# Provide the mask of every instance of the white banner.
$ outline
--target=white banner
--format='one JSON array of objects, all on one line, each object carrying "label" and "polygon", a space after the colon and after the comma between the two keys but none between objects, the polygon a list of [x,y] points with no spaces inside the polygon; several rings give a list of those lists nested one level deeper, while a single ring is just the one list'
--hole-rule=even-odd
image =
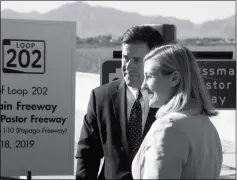
[{"label": "white banner", "polygon": [[27,171],[31,171],[33,175],[72,175],[74,170],[74,141],[75,107],[75,71],[74,67],[76,34],[76,22],[63,22],[1,19],[1,75],[0,92],[1,98],[0,111],[1,133],[1,176],[27,176]]}]

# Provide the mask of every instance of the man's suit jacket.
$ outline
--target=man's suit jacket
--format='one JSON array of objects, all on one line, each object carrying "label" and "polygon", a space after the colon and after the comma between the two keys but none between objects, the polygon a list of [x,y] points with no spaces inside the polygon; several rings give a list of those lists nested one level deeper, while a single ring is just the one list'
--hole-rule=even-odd
[{"label": "man's suit jacket", "polygon": [[[77,166],[76,179],[97,179],[98,172],[101,158],[104,157],[104,163],[103,168],[98,178],[99,179],[132,179],[131,172],[131,164],[129,161],[129,154],[127,138],[127,114],[126,91],[127,87],[124,81],[118,80],[94,89],[91,93],[87,111],[87,114],[85,115],[80,137],[76,156],[77,160]],[[144,138],[150,127],[154,121],[157,109],[150,108],[142,137]]]}]

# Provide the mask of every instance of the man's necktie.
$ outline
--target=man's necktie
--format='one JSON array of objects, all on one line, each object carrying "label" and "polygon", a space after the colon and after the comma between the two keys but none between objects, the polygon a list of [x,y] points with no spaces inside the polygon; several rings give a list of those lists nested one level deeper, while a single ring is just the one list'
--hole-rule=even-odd
[{"label": "man's necktie", "polygon": [[137,97],[132,107],[129,119],[128,126],[128,136],[129,152],[131,160],[132,161],[138,150],[140,146],[142,139],[142,110],[141,106],[140,99],[142,96],[142,94],[140,90],[139,89],[137,96]]}]

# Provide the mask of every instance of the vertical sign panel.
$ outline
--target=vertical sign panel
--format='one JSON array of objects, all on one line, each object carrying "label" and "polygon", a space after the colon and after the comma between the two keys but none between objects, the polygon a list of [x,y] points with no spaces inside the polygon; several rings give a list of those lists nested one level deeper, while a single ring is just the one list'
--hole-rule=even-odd
[{"label": "vertical sign panel", "polygon": [[76,24],[73,22],[64,22],[42,21],[1,19],[1,78],[0,89],[1,99],[0,110],[1,132],[1,176],[25,176],[27,171],[31,171],[33,175],[72,175],[74,171],[74,142],[75,82],[75,72],[74,67],[76,32]]},{"label": "vertical sign panel", "polygon": [[[204,79],[205,84],[210,94],[212,102],[217,109],[236,109],[236,60],[221,60],[205,59],[197,61],[201,71],[201,73]],[[117,60],[109,60],[104,62],[101,66],[101,85],[107,83],[111,82],[113,80],[117,79],[122,78],[121,61]]]},{"label": "vertical sign panel", "polygon": [[205,82],[205,84],[210,93],[211,98],[212,102],[218,110],[219,109],[235,109],[236,107],[236,61],[220,60],[200,60],[202,61],[198,61],[199,66]]}]

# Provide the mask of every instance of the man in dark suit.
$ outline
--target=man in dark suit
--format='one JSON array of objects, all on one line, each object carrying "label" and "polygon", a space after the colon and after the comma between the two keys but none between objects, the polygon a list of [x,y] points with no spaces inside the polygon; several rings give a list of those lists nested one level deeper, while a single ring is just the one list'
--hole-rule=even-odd
[{"label": "man in dark suit", "polygon": [[[158,31],[149,26],[136,26],[127,30],[123,36],[122,41],[122,70],[124,79],[114,81],[96,88],[92,90],[88,106],[87,113],[84,117],[84,121],[82,127],[76,156],[77,160],[77,166],[76,179],[86,179],[90,180],[97,179],[132,179],[131,172],[131,164],[134,156],[147,132],[154,121],[157,109],[149,108],[148,102],[149,98],[147,93],[140,90],[144,78],[143,65],[143,58],[152,48],[163,44],[163,39]],[[101,173],[98,175],[100,164],[100,160],[104,157],[103,167]]]}]

